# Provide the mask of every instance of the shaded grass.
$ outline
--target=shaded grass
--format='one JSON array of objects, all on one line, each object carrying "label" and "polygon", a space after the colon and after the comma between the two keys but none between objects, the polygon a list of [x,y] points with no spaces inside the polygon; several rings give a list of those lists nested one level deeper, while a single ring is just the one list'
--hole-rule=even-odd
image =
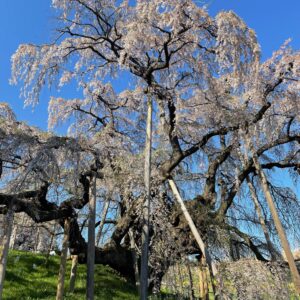
[{"label": "shaded grass", "polygon": [[[59,267],[59,256],[50,257],[46,267],[46,259],[45,255],[19,251],[10,251],[9,256],[5,281],[3,299],[6,300],[19,300],[40,299],[49,300],[55,299],[56,293],[57,278]],[[95,299],[112,300],[125,299],[132,300],[139,299],[134,286],[118,275],[114,270],[107,266],[96,265],[95,270]],[[86,265],[78,265],[77,276],[75,290],[74,294],[65,293],[65,299],[85,299],[86,269]],[[68,291],[71,261],[68,261],[67,268],[65,291]]]}]

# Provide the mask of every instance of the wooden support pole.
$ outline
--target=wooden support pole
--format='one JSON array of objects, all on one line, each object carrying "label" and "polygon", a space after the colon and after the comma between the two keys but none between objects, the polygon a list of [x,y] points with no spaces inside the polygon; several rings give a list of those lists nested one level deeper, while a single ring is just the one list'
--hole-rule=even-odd
[{"label": "wooden support pole", "polygon": [[293,280],[295,287],[296,292],[300,295],[300,276],[292,253],[283,227],[280,219],[274,202],[272,197],[264,171],[262,169],[257,156],[253,150],[252,155],[255,168],[259,176],[265,197],[267,201],[276,228],[284,251],[287,259]]},{"label": "wooden support pole", "polygon": [[145,184],[146,198],[143,205],[143,219],[142,242],[141,260],[140,283],[141,290],[140,293],[140,300],[146,300],[148,296],[148,273],[149,239],[149,227],[150,205],[150,197],[151,199],[150,191],[151,169],[151,157],[152,135],[152,120],[153,106],[151,96],[148,99],[147,123],[146,134],[145,157],[145,169],[144,178]]},{"label": "wooden support pole", "polygon": [[68,249],[69,239],[70,225],[70,221],[67,217],[64,222],[64,235],[63,239],[61,256],[59,272],[57,289],[56,300],[63,300],[64,294],[64,286],[65,280],[66,266]]},{"label": "wooden support pole", "polygon": [[174,194],[177,201],[180,205],[182,211],[193,235],[202,253],[204,259],[208,266],[211,278],[213,290],[214,290],[214,294],[216,295],[216,289],[214,281],[214,276],[216,275],[216,271],[215,267],[212,262],[212,261],[203,241],[186,207],[183,200],[180,195],[176,185],[173,179],[169,179],[169,184],[173,193]]},{"label": "wooden support pole", "polygon": [[96,193],[97,189],[96,182],[96,174],[93,174],[95,175],[91,177],[92,184],[89,202],[89,207],[88,230],[88,238],[87,261],[87,278],[86,295],[86,299],[89,300],[93,300],[94,298],[94,279],[95,257],[95,229],[96,207],[96,200],[97,196]]},{"label": "wooden support pole", "polygon": [[76,278],[77,274],[78,259],[78,255],[72,255],[72,263],[70,275],[70,280],[69,291],[70,293],[74,293],[75,287]]}]

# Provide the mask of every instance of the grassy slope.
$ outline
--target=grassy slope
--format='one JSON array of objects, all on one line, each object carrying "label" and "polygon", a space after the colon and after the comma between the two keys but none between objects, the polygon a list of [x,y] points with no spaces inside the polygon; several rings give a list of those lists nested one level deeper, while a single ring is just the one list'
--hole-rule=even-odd
[{"label": "grassy slope", "polygon": [[[11,251],[9,256],[8,267],[6,274],[4,289],[4,295],[3,300],[49,299],[55,299],[56,291],[57,277],[59,266],[59,256],[50,257],[48,267],[46,267],[44,255],[18,251]],[[138,298],[135,288],[119,276],[110,268],[106,266],[97,265],[95,271],[95,299],[112,300],[123,299],[133,300]],[[79,265],[78,270],[76,284],[75,293],[71,295],[67,293],[65,299],[85,299],[86,265]],[[68,266],[66,278],[66,291],[68,290],[71,261],[68,261]]]}]

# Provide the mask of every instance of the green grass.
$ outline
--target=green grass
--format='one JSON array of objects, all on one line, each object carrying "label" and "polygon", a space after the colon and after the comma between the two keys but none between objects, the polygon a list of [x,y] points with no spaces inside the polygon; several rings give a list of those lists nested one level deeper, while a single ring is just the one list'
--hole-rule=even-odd
[{"label": "green grass", "polygon": [[[9,255],[4,288],[3,300],[21,300],[38,299],[51,300],[55,299],[56,293],[57,278],[59,267],[59,256],[49,258],[48,266],[44,265],[46,260],[44,255],[27,252],[17,251],[11,251]],[[108,266],[96,265],[95,272],[95,299],[112,300],[123,299],[134,300],[139,298],[134,286],[127,282]],[[85,299],[86,269],[86,265],[78,265],[76,285],[74,294],[66,293],[65,299],[77,299],[75,300]],[[71,261],[68,261],[68,265],[66,279],[65,291],[68,291]]]}]

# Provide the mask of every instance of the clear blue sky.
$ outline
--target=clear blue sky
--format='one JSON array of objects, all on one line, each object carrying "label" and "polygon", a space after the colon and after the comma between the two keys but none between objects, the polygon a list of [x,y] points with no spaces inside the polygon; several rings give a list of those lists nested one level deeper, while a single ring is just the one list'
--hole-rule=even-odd
[{"label": "clear blue sky", "polygon": [[[30,124],[46,129],[47,127],[47,104],[52,91],[45,90],[42,94],[41,101],[34,111],[30,108],[23,109],[23,103],[19,96],[19,89],[8,84],[10,73],[10,58],[20,43],[43,43],[49,41],[54,37],[55,19],[50,0],[0,0],[0,39],[1,43],[0,50],[0,101],[5,101],[10,103],[17,115],[18,119],[26,121]],[[215,0],[210,1],[209,12],[214,15],[221,10],[233,10],[244,19],[246,23],[256,31],[263,51],[263,58],[267,58],[275,50],[290,36],[293,40],[292,44],[295,49],[300,49],[300,0],[295,0]],[[72,98],[74,95],[74,91],[72,91]]]}]

